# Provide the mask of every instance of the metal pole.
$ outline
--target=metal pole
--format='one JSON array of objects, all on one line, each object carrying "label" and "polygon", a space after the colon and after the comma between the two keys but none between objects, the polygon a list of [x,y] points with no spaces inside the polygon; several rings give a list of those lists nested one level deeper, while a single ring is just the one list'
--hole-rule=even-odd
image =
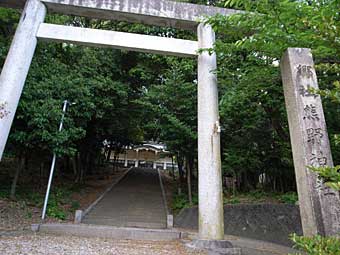
[{"label": "metal pole", "polygon": [[[53,177],[55,167],[56,159],[56,153],[54,153],[50,170],[50,174],[48,184],[46,193],[45,198],[42,215],[42,220],[44,220],[46,215],[46,211],[48,202],[49,195]],[[58,131],[60,132],[62,129],[66,111],[67,110],[67,106],[69,102],[66,100],[65,99],[63,107],[63,111],[61,120]]]}]

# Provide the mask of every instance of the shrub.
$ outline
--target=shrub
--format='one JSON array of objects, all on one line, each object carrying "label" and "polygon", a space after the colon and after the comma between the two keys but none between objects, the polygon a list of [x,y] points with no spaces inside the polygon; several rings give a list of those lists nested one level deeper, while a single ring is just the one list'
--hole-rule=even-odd
[{"label": "shrub", "polygon": [[66,218],[66,214],[64,210],[60,207],[58,201],[54,198],[56,197],[51,197],[49,200],[47,210],[47,214],[48,216],[56,218],[61,220],[65,220]]},{"label": "shrub", "polygon": [[318,235],[317,236],[309,237],[299,236],[295,234],[294,234],[289,237],[295,243],[293,247],[308,254],[309,255],[340,255],[340,239],[336,237],[322,237]]},{"label": "shrub", "polygon": [[287,192],[287,193],[280,195],[278,199],[279,199],[280,202],[290,204],[296,204],[296,203],[298,200],[298,196],[296,192]]},{"label": "shrub", "polygon": [[173,211],[177,212],[178,211],[188,206],[188,200],[184,194],[179,194],[181,195],[175,195],[173,199],[172,207]]},{"label": "shrub", "polygon": [[73,200],[71,204],[71,210],[76,210],[80,208],[80,204],[79,201]]}]

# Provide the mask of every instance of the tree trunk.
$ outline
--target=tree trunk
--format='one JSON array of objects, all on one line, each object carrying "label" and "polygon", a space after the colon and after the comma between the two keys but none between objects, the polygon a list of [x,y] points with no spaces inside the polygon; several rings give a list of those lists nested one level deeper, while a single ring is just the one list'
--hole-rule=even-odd
[{"label": "tree trunk", "polygon": [[110,162],[112,150],[110,147],[108,150],[106,161],[109,162]]},{"label": "tree trunk", "polygon": [[113,167],[113,172],[114,174],[117,168],[116,166],[117,164],[117,155],[115,152],[114,156]]},{"label": "tree trunk", "polygon": [[93,152],[89,152],[88,155],[87,160],[88,164],[87,162],[88,168],[87,166],[86,172],[88,175],[92,175],[94,170],[94,158],[95,156]]},{"label": "tree trunk", "polygon": [[73,173],[75,180],[76,183],[77,181],[77,176],[78,172],[77,167],[77,152],[74,156],[74,158],[73,156],[71,160]]},{"label": "tree trunk", "polygon": [[183,164],[182,164],[183,162],[179,155],[177,155],[178,168],[179,172],[178,181],[178,194],[180,195],[182,191],[182,186],[183,174],[184,176],[183,171]]},{"label": "tree trunk", "polygon": [[10,194],[10,199],[15,200],[16,189],[19,175],[21,171],[22,171],[25,165],[25,157],[20,156],[19,161],[19,165],[16,169],[16,172],[12,182]]},{"label": "tree trunk", "polygon": [[191,179],[192,173],[191,175],[192,170],[190,164],[190,160],[186,160],[186,168],[187,172],[186,170],[187,183],[188,197],[190,206],[194,205],[193,204],[192,199],[192,183]]},{"label": "tree trunk", "polygon": [[171,156],[172,162],[172,170],[173,180],[175,181],[176,180],[174,166],[174,162],[173,155]]},{"label": "tree trunk", "polygon": [[45,167],[44,167],[45,165],[43,160],[40,165],[40,172],[39,181],[40,179],[39,184],[39,189],[43,187],[45,179],[44,172]]},{"label": "tree trunk", "polygon": [[87,160],[85,159],[87,158],[82,155],[84,153],[80,153],[78,157],[77,156],[78,162],[78,181],[79,183],[83,183],[84,171],[84,167],[83,160]]}]

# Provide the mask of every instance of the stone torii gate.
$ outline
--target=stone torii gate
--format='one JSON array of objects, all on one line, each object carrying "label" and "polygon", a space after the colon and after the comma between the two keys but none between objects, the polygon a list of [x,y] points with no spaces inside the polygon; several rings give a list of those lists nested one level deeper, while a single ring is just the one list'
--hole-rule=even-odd
[{"label": "stone torii gate", "polygon": [[[145,52],[184,57],[198,58],[198,148],[199,170],[199,239],[220,241],[224,246],[231,247],[230,243],[222,242],[224,235],[222,186],[221,179],[220,130],[218,104],[217,78],[213,71],[216,69],[216,55],[205,52],[198,55],[199,48],[212,48],[215,41],[215,35],[211,26],[198,23],[203,17],[218,14],[227,15],[234,14],[236,10],[225,9],[170,1],[149,0],[20,0],[5,0],[0,2],[0,7],[23,8],[22,14],[4,66],[0,78],[0,158],[2,157],[5,146],[38,40],[73,43],[88,46],[101,46]],[[159,26],[164,26],[197,31],[199,41],[194,41],[100,30],[50,24],[44,22],[47,11],[64,14],[83,16],[92,18],[127,21]]]},{"label": "stone torii gate", "polygon": [[[199,240],[214,240],[221,245],[231,247],[230,242],[223,243],[224,234],[220,147],[220,130],[218,104],[217,78],[213,71],[216,69],[216,55],[205,52],[198,54],[200,48],[212,48],[215,41],[215,35],[212,27],[199,22],[203,17],[218,14],[227,15],[236,14],[236,10],[160,0],[1,0],[0,6],[24,9],[0,77],[0,159],[1,159],[22,91],[38,40],[74,43],[89,46],[99,46],[176,56],[198,58],[198,149],[199,181]],[[325,235],[334,235],[340,232],[340,205],[339,194],[324,187],[315,174],[311,173],[307,165],[318,166],[332,165],[328,138],[320,98],[308,90],[311,87],[317,88],[317,81],[311,54],[307,49],[288,49],[281,63],[293,151],[295,169],[297,180],[303,229],[306,235],[320,234]],[[44,22],[47,11],[64,14],[82,16],[101,19],[118,20],[197,31],[198,40],[194,41],[83,28],[50,24]],[[206,241],[200,243],[208,246]]]}]

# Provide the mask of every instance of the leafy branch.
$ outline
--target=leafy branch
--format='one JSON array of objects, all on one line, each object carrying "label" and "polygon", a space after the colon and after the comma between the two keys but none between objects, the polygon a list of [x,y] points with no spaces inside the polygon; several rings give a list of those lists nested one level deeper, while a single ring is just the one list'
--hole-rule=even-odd
[{"label": "leafy branch", "polygon": [[310,169],[319,175],[319,176],[324,182],[326,186],[338,191],[340,191],[340,165],[333,167],[328,166],[320,167],[309,167],[309,169]]}]

